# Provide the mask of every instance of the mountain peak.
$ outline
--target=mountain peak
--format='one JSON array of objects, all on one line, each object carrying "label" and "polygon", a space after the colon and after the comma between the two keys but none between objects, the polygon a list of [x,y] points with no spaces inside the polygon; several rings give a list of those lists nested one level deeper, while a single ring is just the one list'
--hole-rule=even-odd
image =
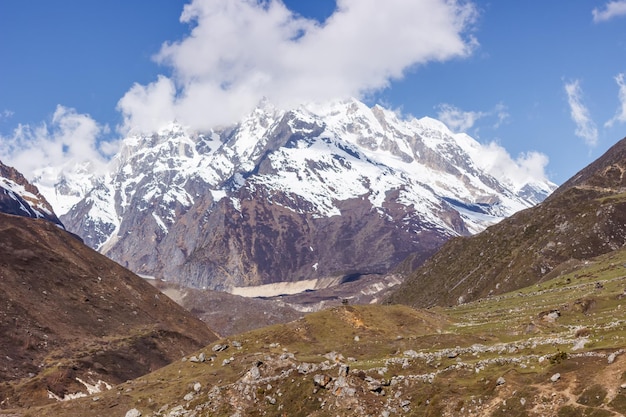
[{"label": "mountain peak", "polygon": [[450,237],[475,233],[509,215],[542,200],[550,189],[549,185],[533,193],[520,194],[483,167],[477,159],[481,145],[466,135],[453,135],[442,123],[429,119],[404,118],[377,105],[372,108],[353,98],[325,103],[308,104],[291,111],[276,110],[267,100],[236,124],[201,133],[191,132],[174,123],[158,134],[127,137],[109,169],[62,219],[90,245],[139,273],[177,281],[186,285],[216,289],[334,276],[357,270],[363,273],[385,273],[410,253],[418,251],[424,259]]}]

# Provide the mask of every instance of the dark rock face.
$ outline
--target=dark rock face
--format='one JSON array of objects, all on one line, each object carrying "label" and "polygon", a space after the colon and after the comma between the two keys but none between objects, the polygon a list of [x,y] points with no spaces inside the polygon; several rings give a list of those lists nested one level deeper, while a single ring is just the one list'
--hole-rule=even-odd
[{"label": "dark rock face", "polygon": [[[569,180],[542,203],[532,208],[522,211],[474,236],[455,238],[446,243],[439,251],[422,266],[410,273],[408,278],[387,301],[417,306],[452,305],[514,290],[553,278],[576,263],[622,248],[626,243],[626,176],[626,139],[623,139],[600,158]],[[413,269],[406,266],[405,272]]]},{"label": "dark rock face", "polygon": [[53,209],[43,196],[39,192],[37,187],[28,182],[15,168],[7,166],[0,162],[0,212],[27,217],[38,218],[42,218],[63,227],[63,225],[54,213]]},{"label": "dark rock face", "polygon": [[[398,230],[397,223],[407,214],[405,210],[390,203],[388,212],[395,217],[383,218],[369,205],[361,200],[348,200],[339,204],[343,215],[319,218],[307,213],[298,213],[284,206],[269,203],[264,190],[257,188],[253,194],[243,187],[239,193],[241,204],[237,209],[229,199],[222,200],[208,213],[206,207],[211,203],[198,204],[184,214],[165,236],[160,237],[145,230],[140,222],[134,230],[135,239],[125,239],[105,254],[139,273],[152,274],[156,269],[166,278],[184,285],[221,290],[234,286],[247,286],[281,282],[289,282],[328,276],[381,273],[387,272],[409,255],[419,250],[418,259],[423,261],[445,242],[447,235],[423,226],[416,221],[405,230]],[[150,250],[150,246],[138,244],[146,241],[157,243],[157,252]]]}]

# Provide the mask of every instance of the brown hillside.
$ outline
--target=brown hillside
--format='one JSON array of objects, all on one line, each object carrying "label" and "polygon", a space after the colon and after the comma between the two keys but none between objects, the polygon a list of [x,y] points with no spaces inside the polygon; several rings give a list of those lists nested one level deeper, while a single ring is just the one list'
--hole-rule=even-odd
[{"label": "brown hillside", "polygon": [[94,385],[100,380],[112,385],[146,374],[216,339],[211,330],[149,284],[137,276],[84,245],[80,241],[50,222],[0,213],[0,399],[0,409],[46,403],[53,394],[60,397],[80,391],[85,393],[86,387],[77,378]]},{"label": "brown hillside", "polygon": [[445,244],[442,249],[419,268],[411,273],[405,282],[387,301],[393,303],[402,303],[415,306],[451,305],[522,288],[554,277],[576,264],[596,256],[610,252],[622,247],[626,242],[626,147],[626,138],[611,148],[607,153],[566,183],[544,202],[533,208],[522,211],[474,236],[453,239]]}]

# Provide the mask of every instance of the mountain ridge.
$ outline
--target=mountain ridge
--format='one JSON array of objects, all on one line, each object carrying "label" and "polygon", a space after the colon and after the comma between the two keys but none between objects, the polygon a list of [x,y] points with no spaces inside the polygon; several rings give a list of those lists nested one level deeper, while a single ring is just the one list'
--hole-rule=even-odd
[{"label": "mountain ridge", "polygon": [[623,173],[626,169],[626,139],[622,139],[595,161],[568,180],[544,201],[536,206],[519,212],[478,234],[470,237],[461,237],[449,240],[438,253],[414,271],[408,264],[403,271],[408,274],[406,281],[388,298],[387,302],[408,304],[413,306],[454,305],[536,284],[555,277],[573,265],[623,247],[626,243],[626,198]]},{"label": "mountain ridge", "polygon": [[[540,202],[555,186],[548,182],[515,184],[514,179],[496,179],[479,162],[481,145],[466,135],[452,133],[440,122],[429,119],[400,119],[396,114],[379,106],[370,108],[354,99],[282,111],[265,103],[237,124],[200,135],[173,123],[155,134],[129,136],[113,159],[106,174],[89,178],[91,184],[81,200],[61,217],[64,223],[93,247],[136,272],[190,286],[227,290],[232,287],[360,273],[386,273],[411,252],[420,252],[423,261],[450,237],[474,233],[518,210]],[[57,183],[72,184],[78,181],[60,179]],[[366,232],[360,217],[368,218]]]}]

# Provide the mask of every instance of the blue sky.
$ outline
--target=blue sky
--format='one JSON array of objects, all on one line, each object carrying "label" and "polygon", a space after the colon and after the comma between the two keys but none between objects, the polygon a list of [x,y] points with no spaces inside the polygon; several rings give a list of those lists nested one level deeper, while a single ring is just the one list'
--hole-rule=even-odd
[{"label": "blue sky", "polygon": [[[1,0],[0,9],[0,158],[29,175],[36,167],[82,156],[98,158],[115,150],[114,142],[131,129],[149,130],[173,117],[199,129],[236,119],[263,95],[286,107],[302,100],[322,100],[351,94],[372,105],[378,103],[416,117],[429,116],[441,119],[456,131],[464,131],[483,143],[496,142],[521,164],[534,161],[540,172],[559,185],[626,135],[626,0],[535,1],[353,0],[332,0],[291,0],[259,6],[254,0],[154,0],[148,1],[105,0]],[[550,160],[544,167],[540,154]]]}]

